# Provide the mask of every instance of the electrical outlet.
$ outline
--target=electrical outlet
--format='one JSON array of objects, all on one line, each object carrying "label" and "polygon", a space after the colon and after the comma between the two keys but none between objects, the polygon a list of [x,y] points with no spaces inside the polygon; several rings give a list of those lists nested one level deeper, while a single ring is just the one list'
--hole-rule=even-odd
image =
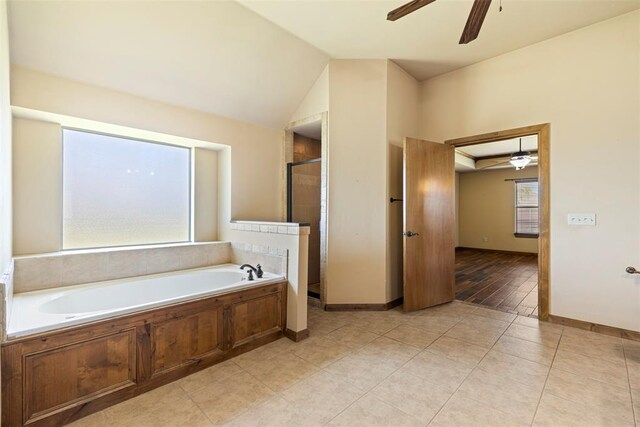
[{"label": "electrical outlet", "polygon": [[596,226],[596,215],[593,213],[572,213],[568,215],[568,220],[567,218],[568,225],[577,226]]},{"label": "electrical outlet", "polygon": [[488,242],[489,238],[485,236],[482,238],[483,242]]}]

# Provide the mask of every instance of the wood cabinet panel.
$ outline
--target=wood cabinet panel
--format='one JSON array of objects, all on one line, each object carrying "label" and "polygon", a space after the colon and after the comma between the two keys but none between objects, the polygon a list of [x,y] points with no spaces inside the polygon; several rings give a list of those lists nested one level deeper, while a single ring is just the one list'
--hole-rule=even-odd
[{"label": "wood cabinet panel", "polygon": [[231,309],[232,329],[232,348],[258,338],[275,330],[282,329],[282,306],[280,294],[272,294],[245,301],[238,302],[233,304]]},{"label": "wood cabinet panel", "polygon": [[191,315],[152,324],[150,329],[151,355],[152,376],[189,363],[196,363],[203,358],[222,351],[223,335],[223,309],[222,305]]},{"label": "wood cabinet panel", "polygon": [[286,318],[286,283],[276,283],[172,305],[83,325],[21,338],[3,343],[1,360],[2,372],[2,426],[56,426],[63,425],[105,408],[282,337]]},{"label": "wood cabinet panel", "polygon": [[79,405],[99,395],[104,395],[126,387],[135,386],[135,369],[136,365],[135,348],[135,332],[134,329],[77,343],[58,347],[36,353],[24,355],[24,419],[28,421],[49,415],[53,412]]}]

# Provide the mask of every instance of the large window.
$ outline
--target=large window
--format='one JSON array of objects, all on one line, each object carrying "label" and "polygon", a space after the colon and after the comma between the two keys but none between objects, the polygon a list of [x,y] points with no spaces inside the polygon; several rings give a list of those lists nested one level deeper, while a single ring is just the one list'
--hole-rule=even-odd
[{"label": "large window", "polygon": [[187,148],[173,146],[69,129],[63,130],[63,249],[71,249],[179,242],[190,241],[191,151]]},{"label": "large window", "polygon": [[538,180],[517,180],[515,183],[515,237],[538,237],[539,229],[538,185]]}]

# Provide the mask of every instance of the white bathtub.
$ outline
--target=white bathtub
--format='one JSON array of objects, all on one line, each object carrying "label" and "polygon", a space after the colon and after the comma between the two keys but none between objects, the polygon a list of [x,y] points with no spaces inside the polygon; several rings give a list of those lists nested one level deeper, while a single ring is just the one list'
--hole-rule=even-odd
[{"label": "white bathtub", "polygon": [[216,295],[266,284],[282,281],[284,277],[265,272],[263,278],[247,281],[247,274],[242,272],[238,265],[226,264],[218,266],[129,278],[23,293],[14,295],[12,313],[8,323],[7,334],[9,339],[112,317],[198,298]]}]

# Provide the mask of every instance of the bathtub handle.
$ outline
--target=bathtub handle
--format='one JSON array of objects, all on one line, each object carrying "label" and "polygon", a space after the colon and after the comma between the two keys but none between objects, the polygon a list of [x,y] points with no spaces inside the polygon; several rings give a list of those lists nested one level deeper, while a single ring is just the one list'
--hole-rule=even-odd
[{"label": "bathtub handle", "polygon": [[264,274],[260,264],[257,264],[256,276],[259,278],[262,278]]},{"label": "bathtub handle", "polygon": [[253,270],[249,269],[248,272],[248,279],[246,280],[250,281],[253,281],[254,279],[253,274]]}]

